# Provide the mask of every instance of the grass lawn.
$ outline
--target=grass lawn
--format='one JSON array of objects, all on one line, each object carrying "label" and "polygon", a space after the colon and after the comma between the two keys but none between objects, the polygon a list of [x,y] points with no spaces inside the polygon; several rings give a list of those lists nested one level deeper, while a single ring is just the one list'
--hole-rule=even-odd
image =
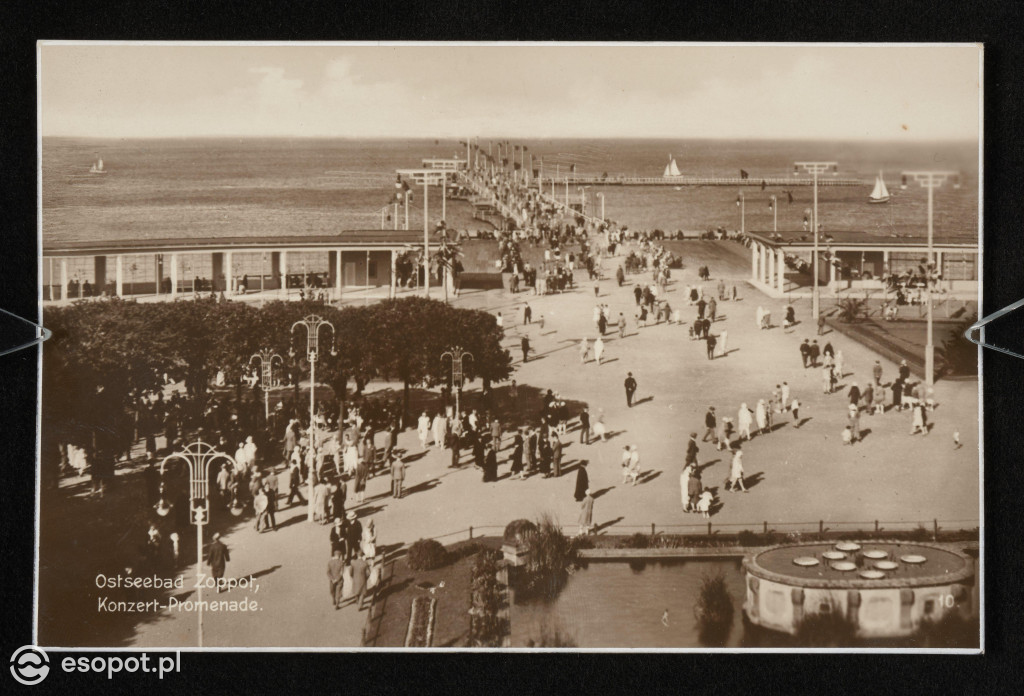
[{"label": "grass lawn", "polygon": [[415,571],[409,568],[405,556],[392,560],[385,576],[388,580],[378,596],[374,611],[374,619],[367,636],[366,645],[372,647],[404,647],[413,600],[421,596],[429,596],[432,587],[437,604],[432,647],[464,647],[469,636],[470,583],[472,566],[478,551],[487,548],[501,548],[501,537],[486,537],[450,545],[447,549],[457,559],[443,567],[427,571]]}]

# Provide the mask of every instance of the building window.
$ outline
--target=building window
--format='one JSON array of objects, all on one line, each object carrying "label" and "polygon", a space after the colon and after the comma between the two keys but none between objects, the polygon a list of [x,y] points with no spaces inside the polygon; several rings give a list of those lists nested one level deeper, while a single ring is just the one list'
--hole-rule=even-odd
[{"label": "building window", "polygon": [[976,269],[976,255],[971,253],[956,253],[944,252],[942,260],[942,275],[945,280],[977,280]]},{"label": "building window", "polygon": [[924,602],[924,614],[929,615],[933,613],[935,609],[935,603],[934,599],[929,599]]},{"label": "building window", "polygon": [[377,277],[377,262],[372,260],[368,261],[368,276],[375,278]]}]

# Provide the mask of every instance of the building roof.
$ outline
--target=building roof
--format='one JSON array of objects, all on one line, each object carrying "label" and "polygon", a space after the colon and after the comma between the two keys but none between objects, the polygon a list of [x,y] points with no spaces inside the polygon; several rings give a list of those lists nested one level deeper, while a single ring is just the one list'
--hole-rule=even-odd
[{"label": "building roof", "polygon": [[[927,247],[927,236],[885,236],[865,231],[840,230],[823,232],[824,239],[819,240],[819,248],[823,245],[883,248],[894,249],[909,247]],[[747,232],[749,237],[772,247],[797,248],[814,248],[814,238],[810,232],[779,232],[780,239],[773,239],[774,233],[770,231]],[[958,248],[976,250],[978,246],[977,238],[950,236],[933,236],[933,246]]]},{"label": "building roof", "polygon": [[[968,557],[961,553],[929,544],[888,541],[864,541],[860,542],[824,542],[778,546],[754,554],[745,559],[744,566],[749,573],[767,580],[806,587],[827,588],[851,588],[906,587],[937,585],[963,581],[972,576],[973,572]],[[877,571],[870,577],[862,576],[863,571]],[[852,569],[842,564],[853,564]]]},{"label": "building roof", "polygon": [[[269,251],[297,249],[323,248],[327,251],[352,246],[388,249],[423,243],[423,230],[347,230],[334,235],[289,235],[261,237],[192,237],[141,239],[72,241],[43,243],[43,256],[66,256],[131,254],[209,251]],[[436,242],[436,235],[431,233],[431,243]]]}]

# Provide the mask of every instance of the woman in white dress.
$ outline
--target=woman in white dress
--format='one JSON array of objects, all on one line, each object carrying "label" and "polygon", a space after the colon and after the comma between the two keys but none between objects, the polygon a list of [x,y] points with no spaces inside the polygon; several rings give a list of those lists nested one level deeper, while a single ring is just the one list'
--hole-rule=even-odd
[{"label": "woman in white dress", "polygon": [[584,364],[586,363],[589,355],[589,343],[587,338],[583,337],[580,344],[580,353],[581,363]]},{"label": "woman in white dress", "polygon": [[376,556],[376,540],[377,536],[373,520],[370,520],[367,525],[363,530],[360,546],[363,553],[369,560]]},{"label": "woman in white dress", "polygon": [[447,430],[447,419],[443,413],[438,413],[434,418],[432,428],[433,432],[434,444],[438,449],[443,449],[445,444],[445,437]]},{"label": "woman in white dress", "polygon": [[758,430],[758,434],[762,435],[767,433],[768,424],[767,419],[767,411],[764,399],[760,399],[756,406],[755,416]]},{"label": "woman in white dress", "polygon": [[728,482],[727,488],[734,491],[739,490],[747,492],[743,479],[744,471],[742,463],[742,451],[737,447],[732,459],[730,475]]},{"label": "woman in white dress", "polygon": [[594,342],[594,351],[595,359],[598,365],[602,364],[601,363],[602,357],[604,350],[604,345],[603,341],[599,335]]},{"label": "woman in white dress", "polygon": [[417,428],[421,449],[427,449],[428,442],[430,434],[430,419],[425,410],[418,419],[418,426]]},{"label": "woman in white dress", "polygon": [[359,456],[358,449],[350,437],[346,436],[346,441],[342,455],[344,473],[350,476],[354,474],[358,465]]},{"label": "woman in white dress", "polygon": [[742,403],[738,411],[737,426],[738,436],[741,440],[745,439],[749,440],[751,436],[752,416],[751,412],[746,403]]}]

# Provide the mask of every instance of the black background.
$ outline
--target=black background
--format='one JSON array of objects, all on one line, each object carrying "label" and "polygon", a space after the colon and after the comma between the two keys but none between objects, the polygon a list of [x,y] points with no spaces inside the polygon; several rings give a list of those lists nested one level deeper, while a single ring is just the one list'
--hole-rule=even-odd
[{"label": "black background", "polygon": [[[51,2],[4,3],[0,16],[0,307],[26,318],[37,316],[37,214],[36,41],[46,39],[142,40],[437,40],[973,42],[985,43],[984,216],[984,315],[1024,297],[1024,150],[1021,146],[1024,54],[1019,36],[1024,20],[1021,2],[946,2],[852,3],[779,0],[763,4],[729,1],[710,3],[611,2],[586,4],[449,2],[416,3],[168,2],[107,3],[99,6]],[[51,673],[38,689],[135,689],[256,694],[312,690],[368,696],[415,692],[479,693],[492,690],[542,694],[566,692],[687,693],[903,691],[957,693],[1017,691],[1023,682],[1014,666],[1021,661],[1021,525],[1020,521],[1023,361],[987,350],[984,358],[986,627],[985,656],[804,655],[498,654],[329,654],[187,653],[182,656],[183,673],[157,681],[152,675],[118,675],[109,684],[104,676],[61,673],[58,653],[50,653]],[[0,652],[5,659],[31,639],[34,538],[36,351],[28,350],[0,357],[0,433],[3,445],[2,474],[3,643]],[[19,688],[8,673],[0,676],[4,689]],[[1024,316],[1015,319],[1019,336],[1024,329]],[[920,463],[922,477],[931,476],[926,462]]]}]

